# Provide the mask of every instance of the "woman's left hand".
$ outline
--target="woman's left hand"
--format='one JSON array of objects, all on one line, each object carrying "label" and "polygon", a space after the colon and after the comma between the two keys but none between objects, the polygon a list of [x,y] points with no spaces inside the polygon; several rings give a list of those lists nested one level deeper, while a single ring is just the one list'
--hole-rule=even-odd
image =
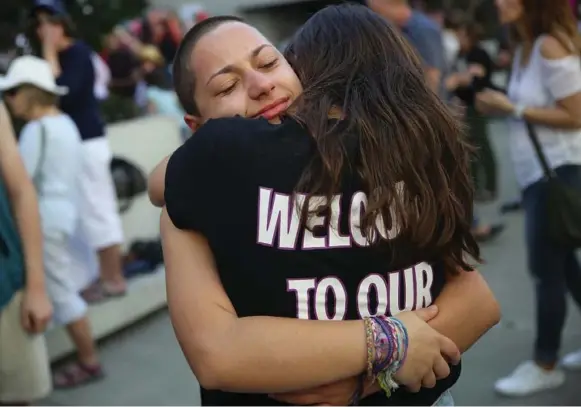
[{"label": "woman's left hand", "polygon": [[474,77],[481,78],[485,76],[486,74],[486,70],[483,65],[479,64],[470,64],[468,68],[468,72]]},{"label": "woman's left hand", "polygon": [[359,377],[353,377],[344,380],[310,389],[293,392],[268,395],[272,398],[278,401],[294,405],[328,405],[345,406],[349,404],[358,386]]},{"label": "woman's left hand", "polygon": [[486,114],[505,114],[503,115],[511,114],[514,110],[514,106],[505,94],[495,90],[488,89],[480,92],[476,95],[476,107],[479,112]]}]

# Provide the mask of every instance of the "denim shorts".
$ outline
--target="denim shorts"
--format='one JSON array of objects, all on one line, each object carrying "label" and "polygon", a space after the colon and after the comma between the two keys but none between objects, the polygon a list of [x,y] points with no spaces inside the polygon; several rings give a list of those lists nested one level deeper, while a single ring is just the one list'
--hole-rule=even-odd
[{"label": "denim shorts", "polygon": [[455,405],[453,397],[450,391],[448,390],[446,391],[445,391],[433,405],[434,406],[453,406]]}]

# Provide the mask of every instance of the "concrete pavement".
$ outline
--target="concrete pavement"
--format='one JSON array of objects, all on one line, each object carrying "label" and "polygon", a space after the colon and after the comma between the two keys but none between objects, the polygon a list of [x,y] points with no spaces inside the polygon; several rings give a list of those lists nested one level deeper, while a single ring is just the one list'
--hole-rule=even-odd
[{"label": "concrete pavement", "polygon": [[[507,374],[521,361],[530,356],[534,336],[532,283],[526,271],[523,241],[523,214],[517,213],[504,217],[508,229],[497,240],[483,247],[483,255],[487,263],[480,269],[500,301],[503,311],[503,320],[465,355],[463,376],[453,391],[457,405],[581,405],[581,372],[569,374],[566,385],[559,390],[521,399],[509,399],[496,396],[492,390],[493,383],[499,376]],[[182,355],[174,336],[166,311],[161,311],[144,321],[106,340],[101,347],[102,360],[109,375],[103,380],[76,390],[54,393],[40,404],[51,405],[200,405],[197,384]],[[504,200],[517,197],[518,193],[508,158],[507,135],[503,123],[494,123],[490,126],[502,176],[501,195]],[[579,311],[572,304],[564,337],[564,351],[570,351],[581,347],[581,317]],[[498,217],[495,206],[479,207],[480,215],[490,219]]]}]

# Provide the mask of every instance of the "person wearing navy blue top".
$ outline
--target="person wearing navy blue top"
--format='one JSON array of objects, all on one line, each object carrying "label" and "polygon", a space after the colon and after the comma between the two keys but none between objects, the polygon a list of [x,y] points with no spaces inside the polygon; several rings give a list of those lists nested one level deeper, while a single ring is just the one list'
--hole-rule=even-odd
[{"label": "person wearing navy blue top", "polygon": [[105,126],[99,111],[98,101],[94,93],[95,73],[93,58],[93,51],[88,45],[74,37],[74,26],[63,5],[59,0],[37,0],[32,12],[37,24],[36,32],[42,45],[42,55],[50,64],[58,84],[69,88],[69,93],[61,99],[61,110],[72,118],[79,130],[83,143],[83,170],[81,174],[80,231],[82,239],[99,254],[100,268],[100,281],[91,287],[89,300],[100,299],[104,296],[116,296],[125,294],[126,284],[122,273],[120,245],[123,241],[123,234],[110,167],[112,155],[105,134]]}]

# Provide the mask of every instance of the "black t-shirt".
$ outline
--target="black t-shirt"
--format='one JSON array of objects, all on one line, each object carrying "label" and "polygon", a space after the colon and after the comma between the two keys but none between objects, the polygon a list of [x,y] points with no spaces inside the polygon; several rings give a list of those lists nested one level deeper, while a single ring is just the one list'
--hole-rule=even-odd
[{"label": "black t-shirt", "polygon": [[497,89],[495,85],[492,82],[492,75],[494,67],[494,64],[490,56],[486,50],[479,46],[475,46],[464,55],[460,55],[456,65],[463,64],[466,69],[469,65],[476,64],[481,65],[484,70],[484,77],[475,77],[472,83],[468,86],[459,87],[455,92],[455,95],[465,103],[469,107],[473,107],[475,103],[475,99],[476,93],[480,92],[486,89]]},{"label": "black t-shirt", "polygon": [[[441,291],[445,282],[444,270],[439,262],[416,261],[409,265],[391,269],[384,250],[380,250],[377,245],[369,246],[357,226],[367,197],[357,176],[344,176],[342,192],[332,201],[333,217],[315,218],[309,230],[298,223],[298,212],[293,204],[293,192],[304,169],[316,152],[313,140],[300,125],[291,119],[285,119],[282,124],[273,125],[262,119],[253,120],[237,117],[211,120],[173,154],[167,166],[165,196],[168,213],[176,227],[200,232],[206,237],[214,254],[222,283],[239,316],[270,316],[325,320],[358,319],[364,316],[396,313],[404,309],[422,308],[432,303]],[[424,389],[416,395],[399,389],[388,399],[380,392],[362,401],[361,405],[430,405],[459,378],[460,370],[458,366],[452,368],[453,373],[433,389]],[[209,391],[202,388],[202,405],[283,405],[264,395]]]}]

